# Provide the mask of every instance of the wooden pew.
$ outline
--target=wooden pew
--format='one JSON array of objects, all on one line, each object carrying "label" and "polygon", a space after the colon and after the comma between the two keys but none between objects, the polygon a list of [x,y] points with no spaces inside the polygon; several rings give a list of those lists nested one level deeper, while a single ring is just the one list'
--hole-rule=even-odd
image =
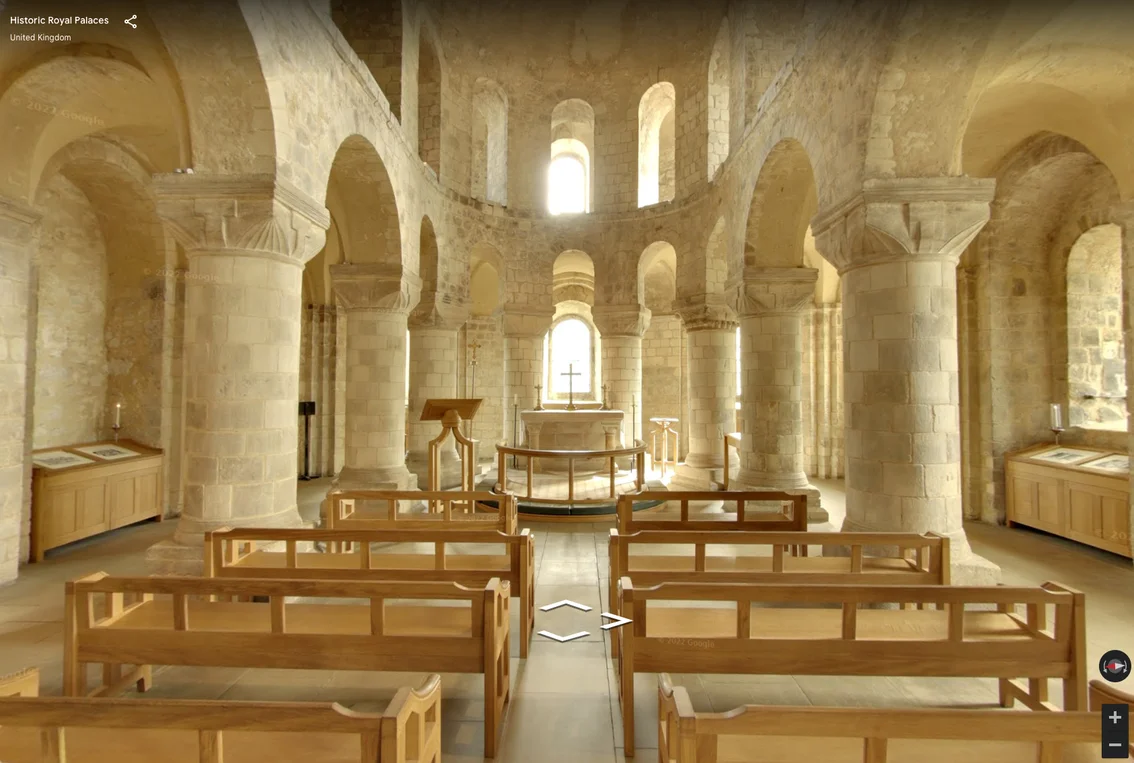
[{"label": "wooden pew", "polygon": [[[526,527],[517,535],[507,535],[494,530],[469,531],[456,534],[442,530],[322,530],[253,528],[231,529],[225,528],[207,534],[205,546],[205,576],[268,579],[373,580],[408,580],[453,582],[465,585],[483,586],[494,577],[508,583],[512,596],[520,598],[520,657],[527,657],[534,624],[534,540]],[[452,544],[464,546],[505,546],[503,554],[450,553]],[[371,544],[402,544],[407,543],[429,544],[433,548],[427,552],[386,551]],[[327,552],[304,551],[316,544],[326,544]]]},{"label": "wooden pew", "polygon": [[[485,757],[493,757],[510,694],[509,619],[509,586],[494,577],[481,590],[443,582],[260,580],[228,578],[113,578],[100,573],[67,583],[64,628],[63,686],[66,697],[114,695],[138,680],[143,691],[148,685],[150,665],[343,670],[480,673],[484,676],[485,716]],[[103,664],[103,683],[89,693],[85,686],[87,662]],[[454,607],[386,603],[387,599],[460,603]],[[267,597],[267,602],[223,600],[235,597]],[[363,600],[362,604],[340,602],[344,599]],[[309,599],[340,600],[334,604]],[[136,666],[123,674],[122,665]],[[309,601],[289,602],[295,596]]]},{"label": "wooden pew", "polygon": [[[619,580],[627,575],[640,587],[673,582],[790,584],[795,583],[835,584],[950,585],[949,540],[940,534],[808,532],[805,537],[808,545],[827,547],[849,547],[849,556],[791,556],[790,549],[800,544],[797,532],[693,531],[641,531],[626,535],[612,528],[609,535],[610,579],[609,601],[612,613],[620,615],[617,591]],[[762,556],[712,556],[708,550],[713,546],[765,547],[770,553]],[[631,554],[630,550],[673,545],[692,546],[691,553],[667,555],[659,554]],[[865,547],[893,553],[889,556],[866,556]],[[618,640],[611,638],[612,657],[617,657]]]},{"label": "wooden pew", "polygon": [[15,696],[30,697],[38,696],[39,688],[39,676],[38,669],[33,667],[4,676],[0,678],[0,697],[11,697]]},{"label": "wooden pew", "polygon": [[[653,530],[714,531],[807,531],[807,496],[771,491],[644,491],[620,496],[617,506],[617,529],[624,534]],[[706,515],[690,515],[690,502],[714,502],[735,503],[737,512]],[[633,503],[646,501],[663,501],[680,504],[678,518],[670,519],[664,517],[668,509],[664,506],[634,513]],[[780,503],[780,511],[758,510],[745,510],[750,503]]]},{"label": "wooden pew", "polygon": [[[1101,711],[1102,704],[1125,704],[1134,709],[1134,695],[1117,689],[1114,684],[1109,683],[1099,680],[1092,680],[1089,685],[1089,696],[1091,709],[1096,712]],[[1134,759],[1134,741],[1130,746],[1130,756]]]},{"label": "wooden pew", "polygon": [[898,709],[768,706],[746,705],[724,713],[695,713],[685,688],[672,686],[668,674],[659,675],[658,758],[662,763],[780,763],[784,761],[821,761],[825,763],[1056,763],[1092,763],[1099,759],[1099,715],[1092,712],[1017,713],[991,709]]},{"label": "wooden pew", "polygon": [[[440,677],[432,674],[419,689],[402,688],[381,714],[357,713],[335,704],[314,703],[37,697],[35,689],[15,697],[5,691],[5,678],[0,680],[0,757],[8,763],[144,763],[191,760],[195,763],[223,763],[224,758],[245,763],[274,763],[285,760],[309,760],[324,763],[441,763],[441,704]],[[25,670],[38,686],[38,673]]]},{"label": "wooden pew", "polygon": [[[323,530],[439,529],[469,531],[494,529],[507,534],[517,534],[517,498],[511,494],[498,494],[486,492],[353,490],[349,491],[332,491],[323,502]],[[399,511],[399,504],[419,504],[427,501],[432,511],[417,513]],[[385,502],[385,509],[376,511],[357,508],[357,502]],[[484,505],[489,502],[498,504],[499,508]]]},{"label": "wooden pew", "polygon": [[[1048,678],[1062,679],[1065,710],[1086,710],[1085,606],[1083,594],[1051,582],[1039,587],[985,587],[667,583],[648,588],[636,588],[629,577],[622,577],[620,612],[633,621],[611,631],[620,642],[618,670],[626,755],[633,756],[633,673],[659,672],[777,675],[992,677],[999,679],[1001,705],[1010,706],[1017,699],[1032,710],[1055,710],[1048,700]],[[927,607],[914,610],[869,608],[906,602]],[[718,607],[673,607],[672,602],[721,602]],[[1048,628],[1047,607],[1055,607],[1052,628]],[[1013,682],[1020,678],[1030,679],[1027,690]],[[974,611],[971,605],[994,606],[995,610]],[[1023,618],[1014,611],[1019,604],[1027,609]]]}]

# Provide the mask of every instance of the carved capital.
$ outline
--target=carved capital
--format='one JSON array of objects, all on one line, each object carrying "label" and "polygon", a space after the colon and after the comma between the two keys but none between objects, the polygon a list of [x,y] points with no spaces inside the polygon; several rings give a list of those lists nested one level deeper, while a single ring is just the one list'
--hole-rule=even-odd
[{"label": "carved capital", "polygon": [[445,299],[433,298],[427,303],[423,300],[414,309],[409,318],[409,325],[410,329],[419,328],[457,330],[468,320],[470,312],[469,304],[465,302],[449,302]]},{"label": "carved capital", "polygon": [[649,327],[651,316],[651,311],[636,305],[602,305],[594,307],[592,313],[594,323],[602,336],[615,336],[642,337]]},{"label": "carved capital", "polygon": [[554,313],[554,309],[537,306],[518,306],[506,305],[503,310],[502,317],[503,332],[506,337],[542,337],[546,334],[550,327]]},{"label": "carved capital", "polygon": [[713,330],[735,330],[738,324],[734,310],[716,295],[711,298],[688,298],[675,304],[675,311],[682,320],[686,330],[690,332]]},{"label": "carved capital", "polygon": [[252,253],[303,265],[322,249],[331,218],[323,206],[289,183],[270,175],[242,175],[238,176],[163,174],[154,176],[153,183],[159,214],[174,236],[190,255],[231,252]]},{"label": "carved capital", "polygon": [[337,264],[330,267],[333,291],[346,312],[357,311],[408,313],[419,301],[422,281],[416,275],[400,272],[400,268],[384,265],[362,264]]},{"label": "carved capital", "polygon": [[959,177],[907,178],[867,180],[861,193],[814,218],[811,225],[819,251],[842,273],[862,265],[915,257],[950,258],[956,260],[989,219],[989,206],[995,194],[995,181],[990,179]]},{"label": "carved capital", "polygon": [[816,283],[818,279],[818,270],[809,268],[744,268],[742,282],[736,287],[734,307],[738,315],[743,316],[776,313],[798,312],[813,303]]}]

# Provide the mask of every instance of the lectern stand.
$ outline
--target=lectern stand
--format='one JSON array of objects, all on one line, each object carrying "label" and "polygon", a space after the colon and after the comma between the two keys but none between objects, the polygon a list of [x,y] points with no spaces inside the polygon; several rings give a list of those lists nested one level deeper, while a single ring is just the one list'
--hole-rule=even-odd
[{"label": "lectern stand", "polygon": [[[463,420],[472,420],[482,403],[482,399],[430,399],[425,402],[419,421],[441,421],[443,432],[429,443],[428,454],[428,491],[440,491],[440,448],[451,433],[457,444],[458,457],[461,461],[461,491],[474,491],[475,447],[477,441],[467,437],[461,433],[460,426]],[[434,511],[434,506],[430,505],[430,511]]]}]

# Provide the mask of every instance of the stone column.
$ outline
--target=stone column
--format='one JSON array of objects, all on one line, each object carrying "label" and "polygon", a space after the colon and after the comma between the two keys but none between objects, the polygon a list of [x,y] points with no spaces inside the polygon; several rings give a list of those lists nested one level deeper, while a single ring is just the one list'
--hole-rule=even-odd
[{"label": "stone column", "polygon": [[809,521],[824,522],[829,518],[819,504],[819,492],[810,485],[805,468],[802,376],[804,311],[813,301],[819,271],[807,268],[746,268],[737,291],[736,308],[741,320],[741,362],[744,400],[741,411],[744,426],[740,452],[741,467],[735,479],[740,488],[782,490],[808,493]]},{"label": "stone column", "polygon": [[642,337],[648,328],[651,316],[650,311],[635,305],[617,305],[613,306],[596,306],[593,310],[593,318],[602,338],[602,369],[603,381],[608,387],[608,403],[612,409],[624,411],[621,435],[623,447],[631,447],[635,432],[638,439],[647,440],[642,423]]},{"label": "stone column", "polygon": [[961,178],[868,180],[861,194],[816,218],[812,225],[820,250],[838,269],[843,279],[845,400],[847,408],[846,441],[846,516],[843,531],[936,531],[951,537],[956,584],[992,583],[999,579],[999,568],[971,552],[962,524],[960,460],[956,269],[961,253],[987,221],[994,192],[993,180]]},{"label": "stone column", "polygon": [[[722,481],[724,461],[723,435],[735,431],[736,401],[736,334],[737,324],[733,310],[724,304],[712,302],[678,305],[677,309],[687,333],[686,353],[689,420],[686,426],[688,449],[684,463],[677,466],[671,485],[674,489],[695,490],[713,489]],[[739,463],[734,449],[730,449],[730,470]]]},{"label": "stone column", "polygon": [[190,267],[186,280],[185,395],[186,399],[185,454],[186,472],[183,511],[173,538],[150,548],[146,562],[157,574],[200,574],[204,532],[223,526],[300,527],[302,523],[296,507],[298,403],[302,267],[322,247],[330,216],[320,204],[288,184],[266,175],[242,176],[167,175],[153,179],[159,214],[187,253]]},{"label": "stone column", "polygon": [[[1134,203],[1128,202],[1117,207],[1112,211],[1111,219],[1122,228],[1122,254],[1124,314],[1123,325],[1126,354],[1126,368],[1127,390],[1134,390]],[[1134,491],[1131,495],[1129,518],[1129,527],[1126,531],[1128,540],[1134,546]],[[1134,427],[1128,426],[1128,452],[1134,455]],[[1128,422],[1131,413],[1134,413],[1134,395],[1127,391]],[[1134,485],[1134,462],[1132,462],[1131,481]]]},{"label": "stone column", "polygon": [[505,430],[510,436],[513,426],[512,418],[513,414],[512,404],[513,396],[517,399],[519,412],[532,409],[536,403],[536,384],[543,384],[543,357],[544,339],[550,327],[553,314],[551,309],[532,307],[514,307],[506,306],[503,312],[504,356],[505,376],[504,387]]},{"label": "stone column", "polygon": [[[426,313],[414,311],[409,320],[410,345],[409,358],[409,452],[407,458],[407,468],[416,476],[418,485],[423,490],[428,488],[429,443],[441,433],[441,422],[419,422],[422,408],[426,400],[433,398],[448,398],[465,397],[457,391],[459,347],[458,330],[468,317],[467,307],[438,304]],[[459,487],[461,483],[461,466],[454,439],[451,435],[442,446],[440,453],[440,488],[445,489]],[[474,419],[474,439],[476,434]]]},{"label": "stone column", "polygon": [[417,478],[407,468],[405,463],[407,330],[408,315],[419,299],[422,282],[414,275],[401,273],[400,268],[373,264],[341,264],[330,267],[333,289],[346,314],[346,423],[345,464],[333,486],[338,489],[369,489],[412,490],[418,487]]},{"label": "stone column", "polygon": [[28,548],[23,539],[28,537],[30,504],[31,462],[30,400],[31,388],[29,353],[34,350],[35,339],[31,321],[34,253],[37,240],[40,215],[19,203],[0,198],[0,585],[15,579],[20,561],[27,558]]}]

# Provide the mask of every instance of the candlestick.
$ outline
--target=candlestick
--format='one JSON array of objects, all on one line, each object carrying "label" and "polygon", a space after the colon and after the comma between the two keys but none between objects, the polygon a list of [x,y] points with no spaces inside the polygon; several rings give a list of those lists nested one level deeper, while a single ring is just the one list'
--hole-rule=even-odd
[{"label": "candlestick", "polygon": [[115,417],[114,428],[119,428],[121,425],[121,403],[116,403],[116,410]]},{"label": "candlestick", "polygon": [[1051,429],[1062,429],[1062,412],[1060,404],[1051,404]]}]

